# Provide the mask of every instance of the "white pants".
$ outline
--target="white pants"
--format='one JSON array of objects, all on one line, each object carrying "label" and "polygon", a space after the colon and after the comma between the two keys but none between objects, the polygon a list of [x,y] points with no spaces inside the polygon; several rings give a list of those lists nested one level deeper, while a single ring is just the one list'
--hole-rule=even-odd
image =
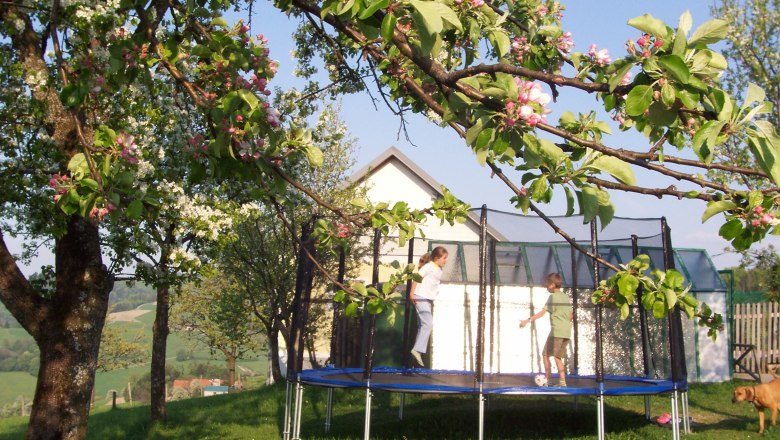
[{"label": "white pants", "polygon": [[426,353],[429,339],[432,329],[433,324],[432,311],[432,300],[420,299],[415,300],[415,307],[418,317],[418,331],[413,349],[419,353]]}]

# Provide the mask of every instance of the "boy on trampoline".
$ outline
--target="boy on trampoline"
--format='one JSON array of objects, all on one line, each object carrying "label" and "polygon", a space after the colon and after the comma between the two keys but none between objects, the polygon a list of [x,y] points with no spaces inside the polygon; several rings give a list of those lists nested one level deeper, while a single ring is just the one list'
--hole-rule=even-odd
[{"label": "boy on trampoline", "polygon": [[433,322],[432,317],[432,305],[437,295],[442,275],[442,269],[447,262],[448,252],[443,246],[437,246],[430,254],[430,261],[425,262],[425,255],[420,261],[421,266],[418,270],[423,280],[419,283],[413,282],[410,294],[410,298],[418,314],[418,331],[413,349],[410,352],[418,365],[424,366],[421,355],[426,353],[428,342],[432,329]]},{"label": "boy on trampoline", "polygon": [[550,312],[551,330],[544,347],[542,354],[545,372],[546,382],[548,384],[551,374],[551,365],[549,357],[554,357],[559,377],[559,386],[566,387],[566,382],[564,365],[562,359],[566,355],[566,351],[571,335],[571,322],[573,318],[571,302],[567,294],[560,290],[564,281],[559,273],[550,273],[545,278],[546,287],[550,295],[544,307],[540,311],[529,318],[520,321],[519,327],[523,328],[529,323],[543,317],[545,313]]}]

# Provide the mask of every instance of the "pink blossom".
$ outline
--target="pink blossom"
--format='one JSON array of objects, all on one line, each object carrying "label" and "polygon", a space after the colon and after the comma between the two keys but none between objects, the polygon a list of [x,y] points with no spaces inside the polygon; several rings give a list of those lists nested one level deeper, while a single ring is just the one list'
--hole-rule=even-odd
[{"label": "pink blossom", "polygon": [[281,115],[279,111],[277,109],[273,108],[269,108],[268,113],[266,118],[268,123],[273,127],[278,127],[280,120]]},{"label": "pink blossom", "polygon": [[521,188],[519,190],[520,195],[525,197],[527,194],[527,188],[525,186],[521,186]]},{"label": "pink blossom", "polygon": [[761,214],[763,211],[763,207],[761,206],[757,206],[754,208],[754,212],[757,214]]},{"label": "pink blossom", "polygon": [[346,238],[349,232],[349,228],[344,224],[340,223],[337,226],[338,231],[336,235],[340,238]]},{"label": "pink blossom", "polygon": [[482,6],[485,4],[484,0],[470,0],[471,6],[475,8],[477,8]]},{"label": "pink blossom", "polygon": [[754,219],[753,221],[752,219],[751,225],[756,228],[760,226],[761,224],[760,220],[756,219]]},{"label": "pink blossom", "polygon": [[630,70],[629,72],[626,72],[621,80],[620,84],[623,85],[627,85],[630,83],[632,74],[631,74]]},{"label": "pink blossom", "polygon": [[761,223],[765,225],[767,225],[771,223],[774,217],[770,214],[764,214],[761,218]]},{"label": "pink blossom", "polygon": [[574,43],[570,32],[566,32],[561,36],[557,39],[557,45],[558,49],[565,53],[570,53],[575,44]]},{"label": "pink blossom", "polygon": [[608,50],[606,49],[597,50],[596,44],[592,44],[589,48],[588,55],[592,57],[596,65],[603,66],[609,64],[611,60],[608,53]]}]

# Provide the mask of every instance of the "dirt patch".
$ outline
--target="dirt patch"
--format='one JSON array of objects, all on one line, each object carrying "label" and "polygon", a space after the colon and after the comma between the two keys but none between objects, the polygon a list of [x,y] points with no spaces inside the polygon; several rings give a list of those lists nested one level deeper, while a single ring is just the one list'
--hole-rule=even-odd
[{"label": "dirt patch", "polygon": [[132,310],[110,313],[108,317],[109,321],[126,322],[135,321],[135,317],[136,318],[152,311],[151,310],[137,309]]}]

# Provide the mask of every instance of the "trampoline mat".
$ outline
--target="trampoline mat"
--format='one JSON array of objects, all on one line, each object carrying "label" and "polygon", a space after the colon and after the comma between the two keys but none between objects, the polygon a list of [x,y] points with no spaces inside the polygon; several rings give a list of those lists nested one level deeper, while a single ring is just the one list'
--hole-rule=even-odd
[{"label": "trampoline mat", "polygon": [[[324,387],[361,388],[410,393],[443,394],[451,393],[464,394],[476,394],[481,391],[474,372],[466,371],[387,368],[380,368],[373,369],[369,380],[364,380],[363,368],[330,368],[303,370],[298,377],[302,383]],[[482,385],[482,394],[599,395],[652,395],[687,389],[686,385],[676,384],[670,380],[659,380],[625,376],[605,376],[603,383],[599,384],[594,376],[566,375],[567,387],[559,387],[557,376],[550,379],[552,386],[540,387],[534,383],[534,377],[540,373],[485,373]]]}]

